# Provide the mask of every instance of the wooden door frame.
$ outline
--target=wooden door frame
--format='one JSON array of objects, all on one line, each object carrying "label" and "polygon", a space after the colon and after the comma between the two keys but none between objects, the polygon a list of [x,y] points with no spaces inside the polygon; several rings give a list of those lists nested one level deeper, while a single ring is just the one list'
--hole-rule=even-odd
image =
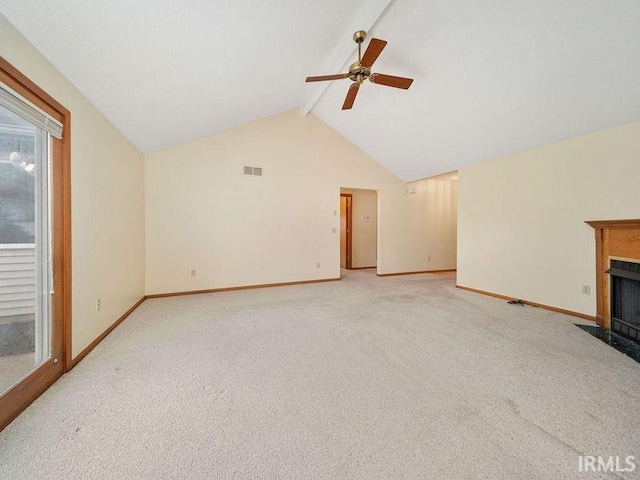
[{"label": "wooden door frame", "polygon": [[52,356],[31,373],[28,377],[0,396],[0,431],[5,427],[66,371],[72,367],[71,358],[71,174],[70,169],[71,133],[71,115],[69,111],[8,62],[0,55],[0,81],[63,124],[63,139],[51,139],[51,161],[52,165],[51,180],[51,196],[53,269],[54,273],[51,315],[52,329]]},{"label": "wooden door frame", "polygon": [[346,269],[352,269],[352,226],[353,194],[341,193],[340,197],[346,197],[346,263]]}]

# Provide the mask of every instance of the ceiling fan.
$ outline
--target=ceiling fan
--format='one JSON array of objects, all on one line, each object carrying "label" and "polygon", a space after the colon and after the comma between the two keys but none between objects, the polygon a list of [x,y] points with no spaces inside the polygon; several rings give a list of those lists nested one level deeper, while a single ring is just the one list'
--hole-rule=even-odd
[{"label": "ceiling fan", "polygon": [[366,37],[366,32],[361,30],[354,33],[353,40],[358,44],[358,60],[350,65],[348,73],[329,75],[307,77],[305,82],[312,82],[336,80],[348,78],[353,82],[349,88],[342,110],[352,109],[357,94],[362,83],[366,80],[376,84],[394,87],[396,88],[407,89],[411,86],[413,79],[371,72],[371,67],[387,44],[383,39],[372,38],[363,56],[361,56],[361,46]]}]

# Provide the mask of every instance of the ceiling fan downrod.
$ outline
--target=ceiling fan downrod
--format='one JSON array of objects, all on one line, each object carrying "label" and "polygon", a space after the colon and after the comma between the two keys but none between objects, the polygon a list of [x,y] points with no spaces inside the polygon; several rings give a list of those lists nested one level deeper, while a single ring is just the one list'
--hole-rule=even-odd
[{"label": "ceiling fan downrod", "polygon": [[361,46],[364,41],[366,37],[366,33],[364,30],[360,30],[355,32],[353,36],[353,40],[357,43],[358,47],[358,64],[360,64],[361,60]]}]

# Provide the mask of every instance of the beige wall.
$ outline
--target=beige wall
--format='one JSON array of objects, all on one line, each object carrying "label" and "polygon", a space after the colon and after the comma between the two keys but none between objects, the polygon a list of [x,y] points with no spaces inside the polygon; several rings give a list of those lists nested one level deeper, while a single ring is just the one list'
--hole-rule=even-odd
[{"label": "beige wall", "polygon": [[[424,250],[425,238],[414,234],[425,223],[424,212],[413,209],[414,196],[408,195],[403,182],[313,115],[303,117],[293,111],[242,126],[148,156],[146,160],[146,286],[148,294],[279,282],[296,281],[339,277],[339,195],[341,186],[379,191],[378,231],[378,273],[387,273],[426,269],[424,262],[414,256],[414,252]],[[256,177],[243,175],[243,165],[264,167],[264,177]],[[196,277],[190,277],[191,270],[196,270]]]},{"label": "beige wall", "polygon": [[[595,256],[594,233],[584,220],[640,218],[640,123],[635,123],[463,168],[459,172],[459,220],[458,284],[591,315],[595,315]],[[592,294],[588,296],[581,293],[582,284],[592,285]]]},{"label": "beige wall", "polygon": [[409,217],[415,219],[425,219],[417,223],[414,219],[411,223],[414,229],[413,235],[422,238],[423,242],[420,249],[413,252],[414,259],[421,265],[420,270],[439,270],[456,269],[457,228],[457,180],[441,180],[436,177],[409,183],[408,187],[413,193],[408,196],[410,204]]},{"label": "beige wall", "polygon": [[[144,159],[142,154],[57,70],[0,14],[0,55],[71,111],[72,217],[72,254],[73,260],[72,279],[72,351],[74,356],[80,352],[144,295]],[[102,310],[96,313],[95,302],[97,298],[101,298]]]},{"label": "beige wall", "polygon": [[371,267],[375,267],[377,262],[377,210],[378,206],[377,197],[377,192],[374,190],[368,190],[341,188],[340,193],[352,194],[352,268]]}]

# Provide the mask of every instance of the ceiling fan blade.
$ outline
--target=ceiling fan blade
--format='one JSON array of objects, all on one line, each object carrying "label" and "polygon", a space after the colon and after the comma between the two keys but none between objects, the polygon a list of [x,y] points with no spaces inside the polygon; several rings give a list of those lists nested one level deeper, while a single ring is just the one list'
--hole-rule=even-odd
[{"label": "ceiling fan blade", "polygon": [[360,86],[359,82],[354,82],[350,87],[349,89],[346,97],[342,109],[343,110],[351,109],[353,105]]},{"label": "ceiling fan blade", "polygon": [[411,85],[413,83],[413,79],[382,74],[375,73],[370,75],[369,80],[373,83],[398,88],[404,89],[408,89]]},{"label": "ceiling fan blade", "polygon": [[371,67],[387,44],[387,42],[376,38],[372,38],[360,62],[360,65],[367,68]]},{"label": "ceiling fan blade", "polygon": [[334,75],[314,76],[306,78],[306,82],[311,82],[326,81],[343,79],[348,77],[348,74],[336,74]]}]

